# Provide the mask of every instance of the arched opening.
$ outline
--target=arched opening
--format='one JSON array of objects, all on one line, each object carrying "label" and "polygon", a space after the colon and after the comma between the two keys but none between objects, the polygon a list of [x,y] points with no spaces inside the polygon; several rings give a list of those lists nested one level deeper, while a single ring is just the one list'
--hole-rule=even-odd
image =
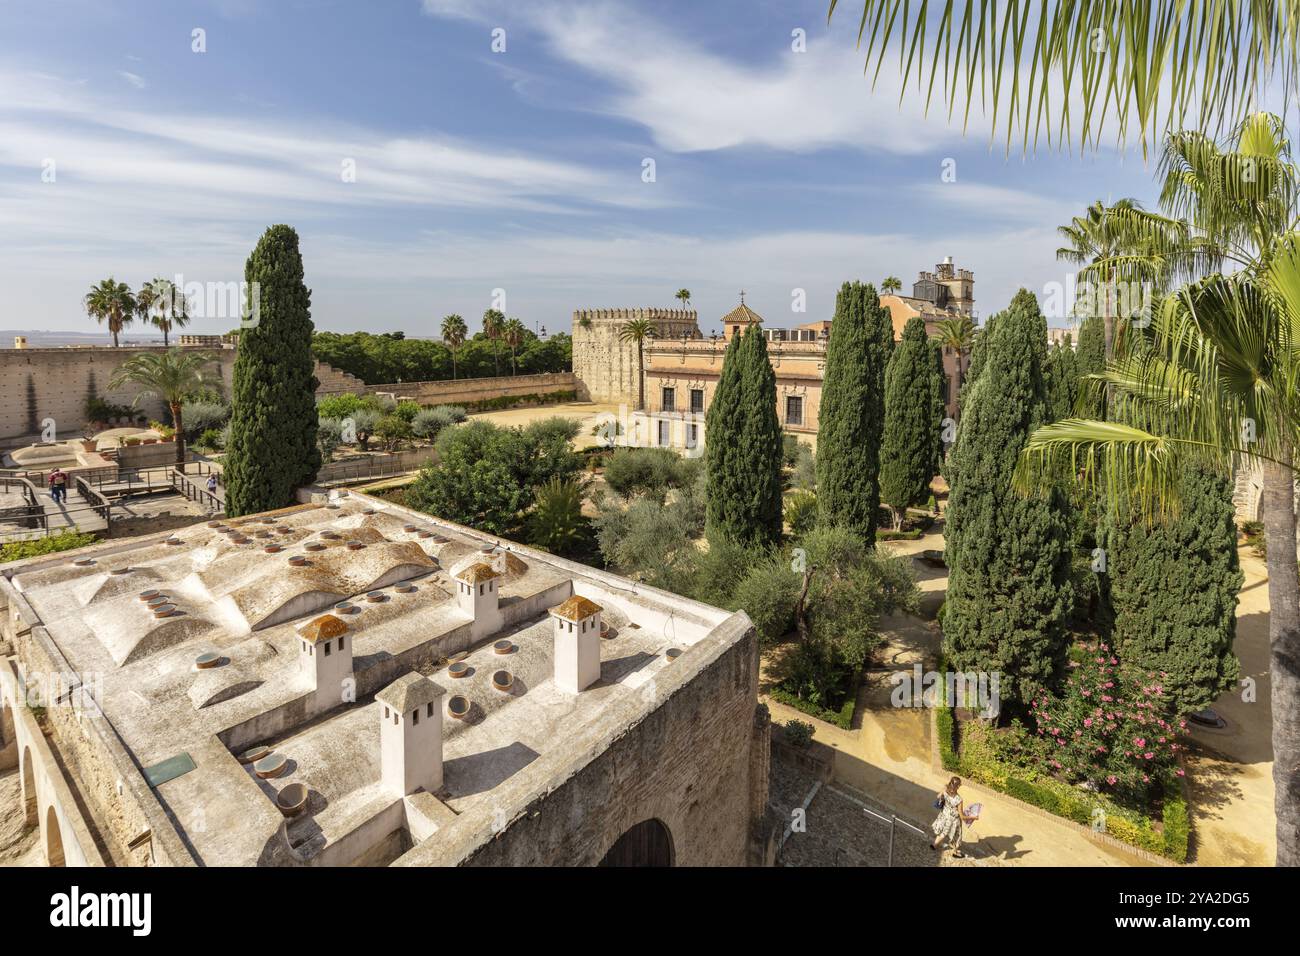
[{"label": "arched opening", "polygon": [[609,849],[599,865],[611,867],[671,867],[675,861],[671,834],[666,825],[655,817],[641,822],[628,829]]},{"label": "arched opening", "polygon": [[34,826],[38,825],[36,788],[34,776],[33,757],[30,748],[24,748],[22,760],[22,795],[24,803],[24,810],[25,822],[27,826]]},{"label": "arched opening", "polygon": [[56,812],[52,805],[47,810],[45,825],[45,833],[47,865],[51,867],[61,867],[65,866],[64,850],[60,827]]},{"label": "arched opening", "polygon": [[0,695],[0,770],[5,770],[16,766],[18,761],[16,729],[13,710],[6,698]]}]

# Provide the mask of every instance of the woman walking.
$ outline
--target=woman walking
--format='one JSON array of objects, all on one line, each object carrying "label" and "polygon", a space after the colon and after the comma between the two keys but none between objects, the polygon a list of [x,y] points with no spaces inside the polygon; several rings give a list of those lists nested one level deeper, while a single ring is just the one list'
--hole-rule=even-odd
[{"label": "woman walking", "polygon": [[944,790],[938,794],[934,805],[940,810],[931,828],[935,835],[935,839],[931,844],[932,849],[939,850],[942,843],[946,840],[950,847],[954,858],[964,858],[961,848],[964,826],[973,823],[975,818],[966,814],[962,799],[958,793],[962,780],[954,775],[949,781]]}]

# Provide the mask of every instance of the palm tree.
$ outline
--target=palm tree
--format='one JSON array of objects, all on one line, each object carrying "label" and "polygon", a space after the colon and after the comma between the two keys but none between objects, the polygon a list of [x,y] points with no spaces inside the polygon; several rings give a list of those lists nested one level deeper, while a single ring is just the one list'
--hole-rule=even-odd
[{"label": "palm tree", "polygon": [[[1190,125],[1218,130],[1253,107],[1273,85],[1294,96],[1300,77],[1295,65],[1300,47],[1300,0],[1229,2],[1221,0],[1007,0],[1003,3],[931,3],[908,0],[861,0],[862,15],[851,14],[873,83],[878,81],[887,49],[895,38],[904,95],[915,88],[929,108],[937,87],[948,113],[969,121],[972,106],[989,112],[993,137],[1005,130],[1007,151],[1019,131],[1025,152],[1045,133],[1049,145],[1099,146],[1103,139],[1126,143],[1135,132],[1144,149],[1166,131]],[[829,16],[833,16],[839,0],[831,0]]]},{"label": "palm tree", "polygon": [[112,336],[114,348],[118,346],[119,333],[129,324],[136,309],[136,301],[128,286],[110,277],[93,286],[84,299],[84,306],[87,314],[102,324],[106,322]]},{"label": "palm tree", "polygon": [[443,341],[451,352],[453,364],[453,380],[457,374],[457,356],[459,348],[463,345],[468,335],[466,323],[459,314],[449,314],[442,319],[441,332]]},{"label": "palm tree", "polygon": [[638,366],[638,410],[645,408],[645,401],[644,343],[648,339],[655,337],[656,332],[655,327],[649,319],[633,319],[622,325],[619,331],[620,340],[625,343],[635,343],[637,348]]},{"label": "palm tree", "polygon": [[142,297],[147,289],[151,291],[153,302],[152,316],[148,316],[148,309],[143,316],[162,332],[164,340],[164,347],[169,347],[169,335],[173,328],[184,328],[189,322],[189,304],[184,291],[169,280],[159,277],[154,279],[141,290]]},{"label": "palm tree", "polygon": [[1068,244],[1056,250],[1056,259],[1081,266],[1077,274],[1081,280],[1100,286],[1102,298],[1099,304],[1092,295],[1087,312],[1100,305],[1107,358],[1113,354],[1116,334],[1115,321],[1123,310],[1125,319],[1134,319],[1136,311],[1132,297],[1124,294],[1122,287],[1147,285],[1153,289],[1173,275],[1183,274],[1191,267],[1198,245],[1192,241],[1185,222],[1147,212],[1135,200],[1124,198],[1108,207],[1099,200],[1089,206],[1084,216],[1075,216],[1068,225],[1058,227],[1058,233]]},{"label": "palm tree", "polygon": [[1232,474],[1245,463],[1258,464],[1263,478],[1262,508],[1267,542],[1272,723],[1278,865],[1300,865],[1300,669],[1300,567],[1296,550],[1295,449],[1300,443],[1300,232],[1295,231],[1299,179],[1280,120],[1253,114],[1236,129],[1234,149],[1222,149],[1204,134],[1182,132],[1169,136],[1164,153],[1162,202],[1169,211],[1185,215],[1193,232],[1190,255],[1231,257],[1241,268],[1229,277],[1214,273],[1164,298],[1149,330],[1130,349],[1119,349],[1092,386],[1109,389],[1114,421],[1067,420],[1038,429],[1027,443],[1017,480],[1023,488],[1051,475],[1076,474],[1083,483],[1103,489],[1112,511],[1131,501],[1143,520],[1154,521],[1176,506],[1175,477],[1192,462]]},{"label": "palm tree", "polygon": [[881,291],[885,294],[891,294],[896,293],[902,289],[902,281],[897,277],[892,275],[884,278],[881,283]]},{"label": "palm tree", "polygon": [[527,334],[526,326],[516,318],[512,318],[503,324],[500,335],[510,349],[511,355],[512,374],[517,376],[517,352],[519,347],[525,339]]},{"label": "palm tree", "polygon": [[185,398],[206,387],[210,381],[205,369],[215,358],[209,353],[187,352],[177,348],[170,348],[161,354],[142,352],[132,356],[115,371],[110,382],[110,388],[119,388],[127,384],[139,386],[133,405],[144,399],[158,398],[169,407],[175,432],[176,456],[176,467],[183,472],[185,461],[185,444],[183,428],[182,408]]},{"label": "palm tree", "polygon": [[971,316],[961,315],[956,317],[940,320],[934,324],[936,337],[943,347],[953,349],[957,356],[957,389],[959,394],[964,380],[965,358],[973,345],[975,333],[975,325]]},{"label": "palm tree", "polygon": [[674,297],[682,303],[683,310],[688,307],[692,295],[690,289],[682,288],[676,292]]},{"label": "palm tree", "polygon": [[505,321],[505,315],[496,309],[488,309],[483,316],[483,332],[492,344],[495,374],[500,376],[499,358],[497,344],[502,335]]}]

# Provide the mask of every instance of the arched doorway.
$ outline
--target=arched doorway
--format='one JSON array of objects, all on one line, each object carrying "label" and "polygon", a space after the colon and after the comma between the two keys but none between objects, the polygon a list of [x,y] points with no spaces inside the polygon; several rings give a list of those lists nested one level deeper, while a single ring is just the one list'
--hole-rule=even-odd
[{"label": "arched doorway", "polygon": [[63,867],[65,863],[64,850],[60,827],[56,812],[52,805],[47,810],[45,825],[45,833],[47,865],[51,867]]},{"label": "arched doorway", "polygon": [[674,852],[671,834],[666,825],[655,817],[641,822],[628,829],[609,849],[599,865],[611,867],[668,867],[674,864]]},{"label": "arched doorway", "polygon": [[33,758],[30,748],[24,748],[22,759],[22,792],[24,803],[24,809],[25,821],[28,826],[36,826],[38,823],[36,786],[34,777]]}]

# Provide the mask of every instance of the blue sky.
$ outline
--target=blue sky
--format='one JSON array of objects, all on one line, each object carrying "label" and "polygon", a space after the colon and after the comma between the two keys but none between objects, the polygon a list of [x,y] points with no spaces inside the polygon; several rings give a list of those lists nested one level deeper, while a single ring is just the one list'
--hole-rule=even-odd
[{"label": "blue sky", "polygon": [[[897,81],[888,67],[874,93],[854,47],[859,9],[849,0],[827,25],[826,2],[695,2],[431,0],[213,0],[187,3],[116,0],[0,1],[0,279],[7,291],[8,328],[89,329],[79,301],[90,284],[110,273],[135,287],[156,275],[217,284],[241,280],[244,260],[267,224],[287,221],[299,230],[317,328],[435,334],[440,316],[459,311],[475,329],[495,290],[505,290],[507,314],[565,331],[575,308],[675,305],[674,291],[688,287],[706,332],[736,303],[738,291],[774,327],[829,317],[841,281],[898,275],[906,284],[948,254],[975,273],[980,316],[998,311],[1022,284],[1041,294],[1069,272],[1055,257],[1055,229],[1091,201],[1128,195],[1153,203],[1152,171],[1135,152],[1004,154],[978,116],[965,136],[937,110],[926,119],[915,95],[898,104]],[[195,322],[198,330],[223,331],[236,323],[221,317]],[[806,290],[807,313],[791,311],[795,289]],[[806,30],[806,53],[792,50],[794,29]],[[203,29],[207,52],[193,52],[193,30]],[[505,30],[505,52],[491,50],[496,28]],[[654,160],[654,182],[642,181],[645,160]],[[948,159],[957,179],[942,181]]]}]

